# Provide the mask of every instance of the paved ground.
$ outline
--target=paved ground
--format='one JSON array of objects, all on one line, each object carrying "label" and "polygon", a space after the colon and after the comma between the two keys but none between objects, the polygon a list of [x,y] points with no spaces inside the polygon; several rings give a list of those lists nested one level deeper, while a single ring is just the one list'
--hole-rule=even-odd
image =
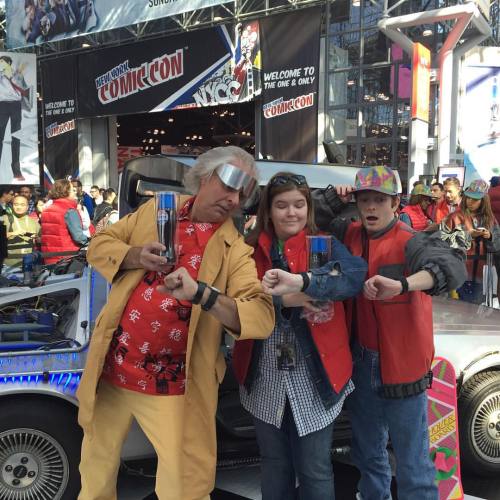
[{"label": "paved ground", "polygon": [[[261,500],[259,485],[259,466],[248,466],[234,469],[218,469],[216,484],[217,488],[212,495],[212,500]],[[120,472],[118,491],[118,500],[152,500],[157,497],[150,495],[154,488],[154,477],[146,477],[135,475],[130,470]],[[500,477],[492,479],[487,479],[470,476],[465,476],[463,482],[467,500],[478,498],[488,500],[500,500]],[[336,477],[336,500],[354,500],[357,477],[357,472],[355,468],[345,464],[336,462],[334,466]],[[140,470],[144,474],[153,476],[155,464],[152,460],[130,464],[136,469]]]}]

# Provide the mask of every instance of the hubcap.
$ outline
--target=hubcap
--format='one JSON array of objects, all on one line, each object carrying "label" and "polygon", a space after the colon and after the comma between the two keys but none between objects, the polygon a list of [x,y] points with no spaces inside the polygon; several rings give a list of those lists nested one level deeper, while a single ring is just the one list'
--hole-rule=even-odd
[{"label": "hubcap", "polygon": [[0,499],[5,500],[57,500],[61,499],[67,484],[69,468],[66,453],[56,440],[44,432],[33,429],[13,429],[0,434]]},{"label": "hubcap", "polygon": [[492,463],[500,463],[500,392],[495,392],[486,398],[475,412],[472,422],[472,441],[475,449],[479,456],[486,461]]}]

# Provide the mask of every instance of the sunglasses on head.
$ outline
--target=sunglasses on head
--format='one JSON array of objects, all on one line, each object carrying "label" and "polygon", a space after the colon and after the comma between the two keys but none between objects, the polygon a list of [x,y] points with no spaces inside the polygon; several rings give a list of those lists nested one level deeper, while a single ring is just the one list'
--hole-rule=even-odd
[{"label": "sunglasses on head", "polygon": [[273,187],[276,186],[281,186],[289,183],[293,183],[298,186],[302,186],[307,185],[307,181],[304,175],[296,174],[289,174],[283,175],[279,174],[272,178],[269,182],[269,186]]}]

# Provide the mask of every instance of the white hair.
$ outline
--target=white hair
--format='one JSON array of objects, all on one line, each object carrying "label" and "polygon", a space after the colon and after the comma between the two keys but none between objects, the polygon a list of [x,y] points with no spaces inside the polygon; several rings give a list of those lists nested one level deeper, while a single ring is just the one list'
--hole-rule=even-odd
[{"label": "white hair", "polygon": [[240,160],[244,164],[250,168],[250,175],[258,179],[258,172],[256,167],[254,158],[244,150],[236,146],[216,147],[202,154],[198,157],[194,166],[190,168],[184,179],[184,184],[189,191],[194,194],[198,193],[201,181],[204,178],[210,177],[213,171],[220,166],[226,163],[231,163],[236,160]]}]

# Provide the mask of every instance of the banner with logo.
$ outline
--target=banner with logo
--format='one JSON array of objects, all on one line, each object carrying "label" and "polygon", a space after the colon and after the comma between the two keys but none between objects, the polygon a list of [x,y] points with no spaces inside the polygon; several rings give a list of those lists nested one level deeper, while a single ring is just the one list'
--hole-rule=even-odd
[{"label": "banner with logo", "polygon": [[141,146],[117,146],[117,167],[118,173],[121,173],[126,162],[132,159],[137,157],[142,156],[143,152]]},{"label": "banner with logo", "polygon": [[161,39],[150,40],[116,48],[106,49],[99,53],[79,55],[78,63],[80,68],[78,83],[79,117],[88,117],[162,111],[174,109],[236,103],[250,100],[260,93],[260,60],[259,25],[256,21],[238,25],[231,35],[226,26],[192,32]]},{"label": "banner with logo", "polygon": [[40,184],[40,173],[38,153],[37,87],[36,64],[36,55],[28,54],[0,52],[0,184]]},{"label": "banner with logo", "polygon": [[263,72],[262,111],[262,143],[259,152],[265,157],[271,157],[277,160],[304,161],[315,161],[317,154],[317,139],[318,91],[321,11],[318,7],[280,16],[272,16],[261,20],[261,41]]},{"label": "banner with logo", "polygon": [[40,62],[41,72],[43,101],[43,126],[44,164],[53,179],[60,179],[73,174],[78,170],[78,142],[76,98],[77,70],[77,60],[73,55]]},{"label": "banner with logo", "polygon": [[6,43],[8,48],[15,48],[82,35],[91,32],[97,32],[130,25],[222,4],[229,0],[53,0],[49,1],[41,0],[5,0],[7,27]]}]

